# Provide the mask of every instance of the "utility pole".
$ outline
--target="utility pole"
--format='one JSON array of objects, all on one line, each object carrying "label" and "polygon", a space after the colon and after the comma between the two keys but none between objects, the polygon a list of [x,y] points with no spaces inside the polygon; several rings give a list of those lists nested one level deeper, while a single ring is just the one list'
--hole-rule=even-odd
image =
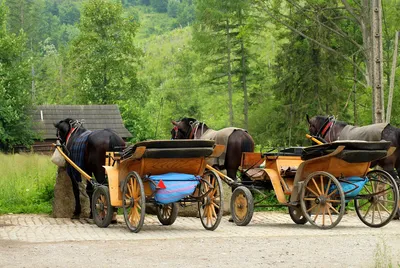
[{"label": "utility pole", "polygon": [[372,0],[371,10],[372,14],[371,28],[372,32],[372,73],[373,81],[372,79],[373,95],[373,123],[383,123],[385,115],[384,112],[383,73],[383,63],[382,30],[382,11],[381,0]]},{"label": "utility pole", "polygon": [[398,45],[398,41],[400,33],[399,31],[396,31],[395,36],[394,49],[392,65],[390,79],[389,91],[388,102],[386,119],[386,123],[390,123],[391,116],[391,112],[393,99],[393,92],[395,77],[396,67],[397,63]]}]

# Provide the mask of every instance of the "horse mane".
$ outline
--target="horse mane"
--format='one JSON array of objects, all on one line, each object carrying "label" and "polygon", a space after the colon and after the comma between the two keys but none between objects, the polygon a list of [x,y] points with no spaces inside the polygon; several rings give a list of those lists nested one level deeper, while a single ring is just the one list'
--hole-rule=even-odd
[{"label": "horse mane", "polygon": [[[325,122],[329,116],[322,116],[318,115],[316,116],[315,117],[316,121],[319,122]],[[343,126],[343,127],[349,124],[349,123],[342,121],[334,120],[335,124],[336,125]]]},{"label": "horse mane", "polygon": [[205,123],[201,122],[194,118],[186,117],[182,118],[178,121],[181,121],[188,125],[189,126],[195,122],[197,122],[200,124],[198,125],[208,126]]}]

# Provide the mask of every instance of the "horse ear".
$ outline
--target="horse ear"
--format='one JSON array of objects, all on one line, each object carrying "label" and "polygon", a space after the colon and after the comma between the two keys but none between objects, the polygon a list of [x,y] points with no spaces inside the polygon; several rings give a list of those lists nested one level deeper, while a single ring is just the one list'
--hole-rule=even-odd
[{"label": "horse ear", "polygon": [[310,121],[309,116],[310,115],[306,114],[306,118],[308,123],[310,124]]},{"label": "horse ear", "polygon": [[176,121],[172,120],[171,119],[171,123],[176,126],[177,126],[178,123]]}]

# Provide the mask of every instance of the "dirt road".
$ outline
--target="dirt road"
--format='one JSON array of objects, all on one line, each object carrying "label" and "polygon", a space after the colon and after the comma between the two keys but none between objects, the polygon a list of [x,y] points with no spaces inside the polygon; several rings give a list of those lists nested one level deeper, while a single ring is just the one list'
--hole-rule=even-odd
[{"label": "dirt road", "polygon": [[212,232],[204,230],[199,219],[179,217],[172,226],[160,226],[156,217],[147,214],[143,229],[138,234],[130,233],[120,217],[118,224],[102,229],[85,221],[72,221],[68,219],[55,219],[42,215],[0,215],[0,267],[159,267],[387,267],[391,265],[397,268],[400,264],[400,221],[393,221],[385,227],[376,229],[367,227],[353,214],[345,215],[339,225],[331,230],[320,230],[308,224],[303,226],[295,225],[287,214],[272,212],[259,212],[254,215],[252,222],[247,227],[240,227],[228,222],[228,218],[224,217],[218,229]]}]

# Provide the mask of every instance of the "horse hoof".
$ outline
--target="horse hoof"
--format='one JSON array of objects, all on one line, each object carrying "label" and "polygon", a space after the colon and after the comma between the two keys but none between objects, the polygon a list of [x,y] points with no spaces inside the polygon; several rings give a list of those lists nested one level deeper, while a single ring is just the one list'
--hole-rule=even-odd
[{"label": "horse hoof", "polygon": [[80,215],[79,214],[77,215],[74,214],[71,218],[72,219],[80,219]]},{"label": "horse hoof", "polygon": [[228,220],[228,222],[234,222],[232,217],[231,216]]},{"label": "horse hoof", "polygon": [[111,219],[111,224],[117,224],[117,222],[118,224],[117,219],[113,219],[112,221]]}]

